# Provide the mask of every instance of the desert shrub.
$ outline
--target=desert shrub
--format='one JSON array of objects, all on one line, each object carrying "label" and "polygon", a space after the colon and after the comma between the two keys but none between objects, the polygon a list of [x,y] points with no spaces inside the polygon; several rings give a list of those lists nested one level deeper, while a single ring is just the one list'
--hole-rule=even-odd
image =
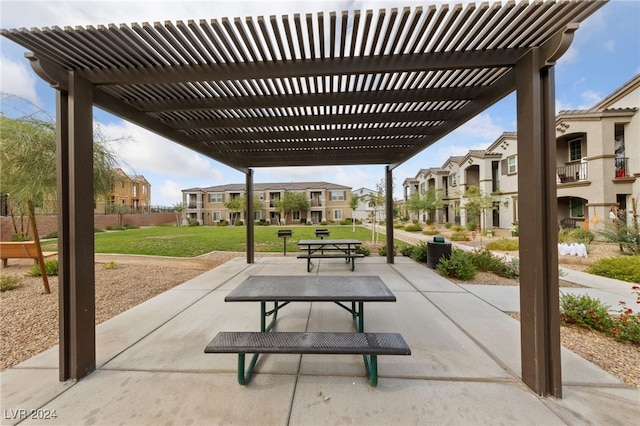
[{"label": "desert shrub", "polygon": [[500,276],[513,279],[519,279],[519,258],[514,258],[509,261],[505,263],[503,269],[499,272],[497,272]]},{"label": "desert shrub", "polygon": [[413,220],[412,218],[412,224],[417,225],[419,222],[419,220],[414,218]]},{"label": "desert shrub", "polygon": [[427,261],[427,243],[424,241],[420,241],[417,245],[413,246],[410,256],[412,259],[418,262],[426,263]]},{"label": "desert shrub", "polygon": [[577,228],[569,231],[569,237],[572,242],[586,244],[584,245],[588,246],[593,242],[595,238],[595,234],[591,231],[587,229],[581,228]]},{"label": "desert shrub", "polygon": [[564,243],[566,244],[570,244],[571,240],[569,236],[569,231],[565,229],[560,229],[558,232],[558,243],[560,244]]},{"label": "desert shrub", "polygon": [[489,272],[493,272],[500,271],[503,267],[504,264],[502,260],[496,256],[493,255],[490,251],[486,249],[476,250],[470,252],[472,262],[476,269],[480,271]]},{"label": "desert shrub", "polygon": [[465,231],[461,230],[461,231],[454,232],[450,235],[449,239],[452,241],[469,241],[468,233]]},{"label": "desert shrub", "polygon": [[413,225],[409,225],[405,226],[404,230],[410,232],[417,232],[422,231],[422,227],[418,224],[411,224]]},{"label": "desert shrub", "polygon": [[437,227],[432,225],[430,225],[425,229],[421,232],[425,235],[437,235],[440,233]]},{"label": "desert shrub", "polygon": [[[381,256],[386,257],[387,255],[387,247],[388,246],[384,245],[378,249],[378,254]],[[398,248],[394,246],[393,248],[394,252],[393,254],[394,256],[397,254],[398,250]]]},{"label": "desert shrub", "polygon": [[463,250],[453,250],[450,257],[448,259],[444,257],[440,259],[439,263],[436,266],[437,271],[442,275],[447,277],[461,279],[459,280],[467,281],[473,279],[477,272],[472,259],[473,255]]},{"label": "desert shrub", "polygon": [[368,248],[361,246],[357,246],[355,251],[359,254],[363,254],[364,256],[368,256],[370,255],[370,251]]},{"label": "desert shrub", "polygon": [[117,265],[115,262],[111,261],[111,262],[106,263],[102,265],[103,269],[109,270],[112,269],[117,269]]},{"label": "desert shrub", "polygon": [[509,251],[517,251],[519,248],[519,240],[510,240],[505,238],[501,238],[490,242],[486,244],[486,250]]},{"label": "desert shrub", "polygon": [[604,258],[597,261],[592,264],[587,268],[587,272],[591,274],[602,276],[634,283],[640,283],[640,255],[630,255],[628,256],[621,256],[609,258]]},{"label": "desert shrub", "polygon": [[[46,260],[44,263],[47,276],[58,276],[58,259],[53,259],[51,260]],[[33,277],[37,277],[41,276],[41,273],[39,265],[35,265],[30,269],[28,270],[27,275]]]},{"label": "desert shrub", "polygon": [[412,245],[406,245],[402,247],[400,251],[402,255],[402,256],[409,257],[410,257],[414,248],[414,246]]},{"label": "desert shrub", "polygon": [[448,222],[444,224],[444,225],[446,229],[450,229],[452,227],[452,223]]},{"label": "desert shrub", "polygon": [[454,232],[459,232],[464,230],[465,228],[460,225],[455,224],[457,225],[453,225],[449,228]]},{"label": "desert shrub", "polygon": [[403,229],[405,225],[401,223],[396,223],[393,225],[394,229]]},{"label": "desert shrub", "polygon": [[22,285],[21,280],[17,276],[11,275],[2,274],[0,277],[0,290],[1,292],[13,290],[21,286]]},{"label": "desert shrub", "polygon": [[477,226],[477,225],[474,221],[467,223],[465,228],[469,231],[475,231]]},{"label": "desert shrub", "polygon": [[[610,306],[604,304],[598,299],[591,298],[587,295],[580,295],[564,294],[560,293],[561,321],[566,324],[576,324],[580,326],[597,330],[621,342],[629,342],[635,345],[640,345],[640,312],[634,313],[633,309],[626,306],[626,302],[622,301],[619,302],[619,308],[616,314],[610,314],[611,309]],[[635,292],[638,303],[640,303],[640,286],[632,286],[632,290]]]},{"label": "desert shrub", "polygon": [[581,295],[567,294],[561,293],[560,298],[561,320],[568,324],[576,324],[585,327],[603,331],[610,328],[610,324],[606,324],[610,319],[608,313],[610,306],[602,303],[599,299],[595,299],[585,294]]}]

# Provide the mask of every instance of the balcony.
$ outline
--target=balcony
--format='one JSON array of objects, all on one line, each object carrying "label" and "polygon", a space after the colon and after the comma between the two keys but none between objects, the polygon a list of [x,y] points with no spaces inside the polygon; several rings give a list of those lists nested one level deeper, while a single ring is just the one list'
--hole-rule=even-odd
[{"label": "balcony", "polygon": [[587,180],[588,174],[588,167],[586,161],[581,163],[576,163],[570,164],[563,166],[557,168],[558,183],[567,183]]},{"label": "balcony", "polygon": [[629,177],[628,170],[629,170],[628,163],[628,158],[624,157],[619,157],[621,158],[616,158],[614,159],[615,163],[615,177],[616,179]]},{"label": "balcony", "polygon": [[197,207],[196,203],[189,203],[187,207],[189,209],[196,209]]},{"label": "balcony", "polygon": [[323,205],[323,201],[320,199],[312,199],[309,201],[310,207],[322,207]]}]

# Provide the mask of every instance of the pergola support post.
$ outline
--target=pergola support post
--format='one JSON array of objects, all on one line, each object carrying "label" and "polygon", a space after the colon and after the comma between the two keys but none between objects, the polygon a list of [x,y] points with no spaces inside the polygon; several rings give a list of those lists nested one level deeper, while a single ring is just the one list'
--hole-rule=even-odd
[{"label": "pergola support post", "polygon": [[560,341],[557,233],[556,157],[554,91],[554,78],[553,67],[546,65],[538,49],[534,48],[516,64],[518,155],[518,186],[522,189],[519,196],[520,286],[521,340],[522,381],[540,396],[550,395],[558,398],[562,397]]},{"label": "pergola support post", "polygon": [[394,264],[394,239],[393,216],[393,173],[391,168],[387,165],[385,169],[385,180],[386,190],[385,188],[386,195],[385,202],[386,200],[385,209],[386,231],[387,262],[389,264]]},{"label": "pergola support post", "polygon": [[68,91],[59,91],[57,95],[57,130],[58,215],[59,237],[58,245],[59,271],[59,376],[61,381],[72,379],[78,380],[95,370],[96,364],[95,301],[94,234],[93,145],[93,84],[69,71],[68,76]]},{"label": "pergola support post", "polygon": [[251,264],[255,262],[255,247],[254,243],[255,239],[254,232],[254,214],[253,195],[254,191],[253,186],[253,169],[249,168],[246,172],[246,214],[247,212],[246,221],[247,258],[247,263]]}]

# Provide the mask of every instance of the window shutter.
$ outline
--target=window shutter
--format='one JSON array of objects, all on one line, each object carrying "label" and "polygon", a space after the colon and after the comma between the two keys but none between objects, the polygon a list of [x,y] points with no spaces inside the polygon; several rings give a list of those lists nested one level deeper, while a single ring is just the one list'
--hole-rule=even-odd
[{"label": "window shutter", "polygon": [[501,161],[500,167],[501,169],[501,175],[507,175],[508,173],[508,160],[506,159],[502,160]]}]

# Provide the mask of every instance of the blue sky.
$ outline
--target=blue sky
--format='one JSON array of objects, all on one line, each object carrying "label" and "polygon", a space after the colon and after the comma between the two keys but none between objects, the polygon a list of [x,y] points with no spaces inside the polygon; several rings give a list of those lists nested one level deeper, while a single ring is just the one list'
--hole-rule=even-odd
[{"label": "blue sky", "polygon": [[[128,2],[108,1],[0,0],[0,27],[7,29],[119,24],[123,23],[253,16],[370,9],[424,5],[441,2],[391,1],[192,1],[170,2],[137,0]],[[640,0],[612,0],[581,25],[568,52],[559,60],[556,69],[556,110],[589,108],[640,72]],[[181,189],[244,182],[244,174],[96,109],[94,119],[111,138],[129,137],[130,141],[113,145],[119,155],[135,173],[144,175],[151,184],[152,204],[169,206],[181,201]],[[451,155],[463,155],[470,149],[485,149],[505,131],[516,131],[515,95],[512,94],[413,158],[394,170],[396,196],[401,197],[403,179],[415,176],[420,168],[440,167]],[[37,77],[24,57],[25,50],[7,39],[0,37],[0,91],[26,99],[53,115],[55,111],[55,91]],[[255,169],[255,182],[326,181],[358,188],[362,187],[373,188],[384,176],[384,166],[363,166],[359,167],[344,167]]]}]

